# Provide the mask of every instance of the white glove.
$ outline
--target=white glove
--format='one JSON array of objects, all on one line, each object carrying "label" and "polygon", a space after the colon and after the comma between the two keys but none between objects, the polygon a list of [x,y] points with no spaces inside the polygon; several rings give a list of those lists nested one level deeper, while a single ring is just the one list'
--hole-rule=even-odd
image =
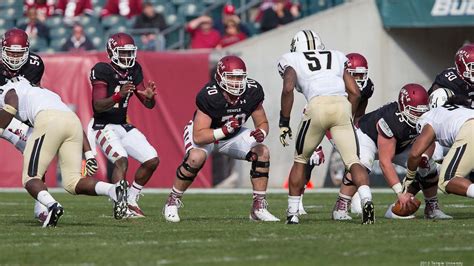
[{"label": "white glove", "polygon": [[318,147],[317,147],[310,158],[309,163],[311,165],[319,166],[320,165],[325,162],[325,156],[324,154],[321,146],[320,146]]}]

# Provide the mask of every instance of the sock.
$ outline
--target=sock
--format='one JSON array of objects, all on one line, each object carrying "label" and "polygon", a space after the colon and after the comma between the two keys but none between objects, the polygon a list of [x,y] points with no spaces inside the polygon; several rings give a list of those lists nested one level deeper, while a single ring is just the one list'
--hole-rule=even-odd
[{"label": "sock", "polygon": [[173,186],[172,190],[170,194],[170,197],[179,198],[181,198],[183,195],[184,191],[181,191],[177,189]]},{"label": "sock", "polygon": [[302,197],[298,196],[290,196],[289,194],[288,199],[288,211],[287,209],[288,215],[296,215],[298,214],[300,198]]},{"label": "sock", "polygon": [[434,197],[425,197],[425,203],[436,202],[438,201],[437,196],[432,196]]},{"label": "sock", "polygon": [[100,181],[98,181],[95,186],[95,191],[97,195],[110,196],[108,197],[115,201],[117,200],[117,199],[115,191],[115,185],[108,183]]},{"label": "sock", "polygon": [[48,191],[44,190],[43,190],[39,192],[37,196],[37,200],[42,204],[48,207],[49,209],[54,203],[58,203],[57,202],[51,195]]},{"label": "sock", "polygon": [[467,188],[466,196],[470,198],[474,198],[474,184],[470,184],[472,185],[469,185],[468,190]]},{"label": "sock", "polygon": [[352,197],[341,193],[340,191],[339,193],[339,197],[342,201],[343,200],[347,202],[351,201]]},{"label": "sock", "polygon": [[138,195],[139,195],[144,186],[140,185],[134,181],[130,187],[129,187],[128,191],[128,195],[130,198],[134,198]]},{"label": "sock", "polygon": [[267,191],[255,191],[254,189],[253,193],[253,197],[254,201],[256,199],[261,199],[265,198],[266,192]]},{"label": "sock", "polygon": [[20,141],[20,137],[17,135],[11,132],[7,129],[6,129],[2,132],[1,137],[7,140],[15,146],[16,146],[19,141]]},{"label": "sock", "polygon": [[358,190],[362,203],[364,203],[372,200],[372,197],[370,189],[368,185],[363,185],[359,187]]}]

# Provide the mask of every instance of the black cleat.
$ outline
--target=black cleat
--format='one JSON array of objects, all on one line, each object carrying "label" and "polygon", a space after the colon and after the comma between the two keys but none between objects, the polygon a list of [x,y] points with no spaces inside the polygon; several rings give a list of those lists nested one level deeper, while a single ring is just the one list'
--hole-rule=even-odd
[{"label": "black cleat", "polygon": [[286,217],[288,218],[287,219],[286,224],[299,224],[299,219],[297,215],[290,215]]},{"label": "black cleat", "polygon": [[372,202],[373,201],[368,201],[364,204],[362,212],[362,224],[373,224],[375,223],[374,206]]},{"label": "black cleat", "polygon": [[121,219],[126,216],[128,208],[127,199],[127,189],[128,185],[126,180],[122,180],[115,184],[117,185],[115,189],[116,193],[116,197],[117,199],[118,200],[114,201],[114,218],[117,219]]},{"label": "black cleat", "polygon": [[52,205],[52,206],[48,208],[48,215],[43,223],[42,227],[44,228],[47,227],[56,227],[57,224],[60,217],[63,215],[64,211],[63,207],[58,203],[57,202]]}]

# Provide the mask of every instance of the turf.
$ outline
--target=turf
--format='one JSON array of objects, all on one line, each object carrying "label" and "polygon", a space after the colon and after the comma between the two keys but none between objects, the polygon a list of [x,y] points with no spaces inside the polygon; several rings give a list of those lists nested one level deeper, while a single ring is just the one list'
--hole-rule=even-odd
[{"label": "turf", "polygon": [[[57,228],[43,229],[32,217],[33,200],[25,193],[0,193],[0,264],[64,264],[101,265],[105,264],[130,265],[346,265],[473,265],[474,259],[474,201],[465,198],[452,196],[441,196],[441,201],[446,212],[456,217],[451,221],[430,221],[419,218],[407,221],[395,221],[382,218],[386,207],[394,199],[392,194],[374,194],[376,207],[377,223],[373,225],[360,225],[358,219],[348,222],[334,222],[329,219],[335,196],[334,194],[306,194],[305,200],[309,214],[303,217],[300,225],[286,225],[282,222],[276,223],[258,223],[249,221],[250,195],[184,195],[185,207],[180,210],[182,222],[177,224],[166,223],[161,215],[161,209],[166,198],[166,194],[148,194],[140,199],[140,204],[147,215],[146,219],[122,220],[113,220],[110,202],[103,198],[79,196],[75,197],[65,194],[55,195],[65,208],[65,214],[61,219]],[[270,210],[283,219],[285,214],[286,198],[284,194],[269,195]],[[422,208],[417,215],[422,216]]]}]

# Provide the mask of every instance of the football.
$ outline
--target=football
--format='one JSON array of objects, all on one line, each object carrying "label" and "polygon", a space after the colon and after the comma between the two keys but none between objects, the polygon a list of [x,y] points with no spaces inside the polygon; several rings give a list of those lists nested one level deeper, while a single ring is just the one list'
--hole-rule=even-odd
[{"label": "football", "polygon": [[397,201],[392,208],[392,212],[397,215],[400,216],[409,216],[415,213],[419,208],[422,202],[415,197],[412,197],[410,203],[406,207],[402,208],[398,200]]}]

